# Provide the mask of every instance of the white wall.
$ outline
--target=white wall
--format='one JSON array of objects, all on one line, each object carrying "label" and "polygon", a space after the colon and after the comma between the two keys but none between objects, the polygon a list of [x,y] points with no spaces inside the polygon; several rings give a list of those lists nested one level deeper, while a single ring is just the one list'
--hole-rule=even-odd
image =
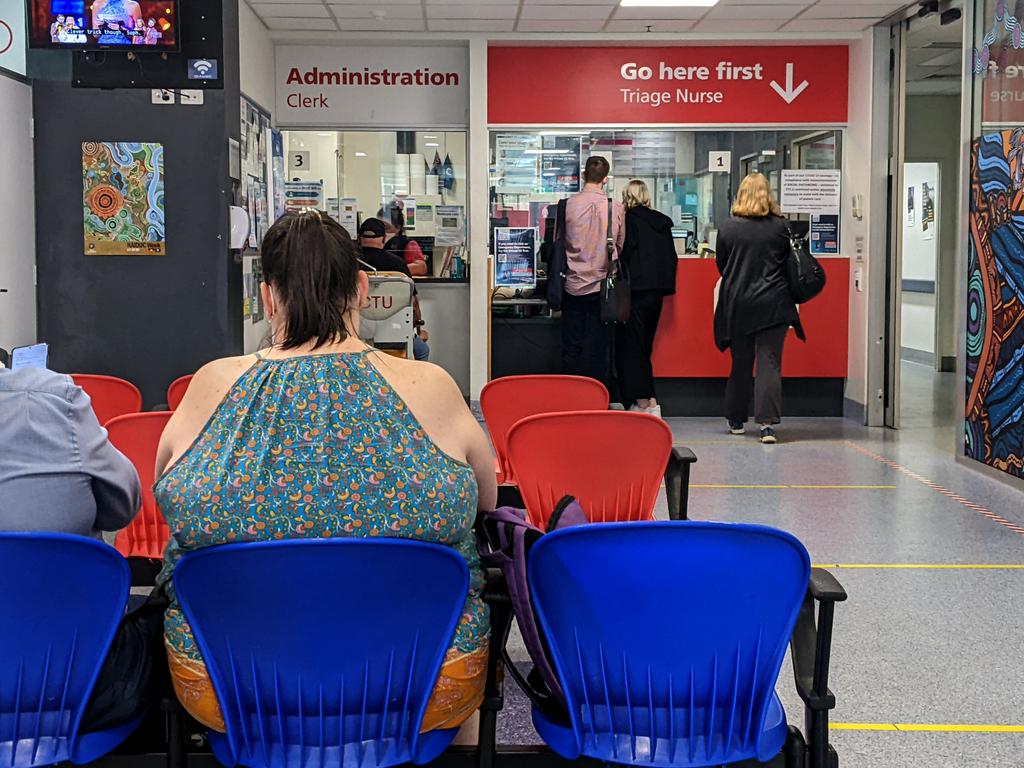
[{"label": "white wall", "polygon": [[[935,349],[935,326],[936,304],[934,294],[903,292],[901,307],[901,348],[934,355]],[[916,356],[911,356],[910,359],[921,362]]]},{"label": "white wall", "polygon": [[[934,286],[937,280],[937,267],[942,220],[939,188],[940,180],[939,165],[935,163],[905,163],[901,205],[902,223],[902,280],[929,281]],[[936,317],[936,294],[902,292],[900,347],[930,354],[935,353]],[[924,228],[923,186],[930,185],[935,221]],[[913,189],[915,207],[912,220],[909,213],[909,189]]]},{"label": "white wall", "polygon": [[26,42],[27,38],[26,23],[26,3],[22,0],[0,0],[0,67],[23,76],[26,74]]},{"label": "white wall", "polygon": [[960,302],[957,286],[962,282],[957,266],[958,254],[962,248],[958,223],[960,212],[960,129],[961,99],[959,95],[943,96],[912,96],[907,98],[905,138],[905,161],[910,162],[936,162],[940,164],[938,201],[936,209],[938,250],[936,285],[938,362],[948,364],[955,360],[962,344],[956,325]]},{"label": "white wall", "polygon": [[[884,272],[884,243],[875,243],[872,238],[872,140],[874,71],[873,33],[869,31],[850,45],[850,78],[849,125],[844,137],[843,224],[842,246],[844,254],[850,257],[850,319],[848,345],[849,353],[846,399],[865,407],[868,403],[868,290],[870,271],[874,263]],[[856,220],[851,202],[854,195],[862,196],[863,219]],[[857,271],[861,273],[861,292],[855,287]],[[862,238],[862,252],[858,253],[858,238]]]},{"label": "white wall", "polygon": [[274,61],[274,46],[269,32],[245,1],[239,3],[240,81],[242,92],[266,110],[273,111],[275,102]]},{"label": "white wall", "polygon": [[[239,2],[239,58],[241,91],[251,100],[269,112],[273,110],[275,101],[274,64],[274,46],[268,30],[246,2]],[[243,329],[243,344],[245,353],[251,353],[260,348],[269,336],[269,325],[265,320],[255,323],[246,318]],[[258,256],[245,256],[243,262],[243,272],[249,274]]]},{"label": "white wall", "polygon": [[32,114],[32,91],[30,86],[0,74],[0,167],[3,171],[0,175],[0,250],[0,346],[9,350],[13,347],[34,343],[36,339],[35,234],[33,146],[30,130]]}]

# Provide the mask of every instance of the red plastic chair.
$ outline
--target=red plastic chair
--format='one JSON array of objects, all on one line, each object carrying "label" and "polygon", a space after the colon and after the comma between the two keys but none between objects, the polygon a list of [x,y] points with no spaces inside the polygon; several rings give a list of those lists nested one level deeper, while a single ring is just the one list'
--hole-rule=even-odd
[{"label": "red plastic chair", "polygon": [[179,378],[172,382],[167,391],[167,399],[169,410],[173,411],[177,409],[185,395],[194,375],[187,375]]},{"label": "red plastic chair", "polygon": [[673,435],[667,424],[657,417],[641,413],[602,411],[582,411],[531,416],[516,423],[509,432],[507,449],[531,522],[544,530],[555,506],[567,494],[578,499],[591,522],[651,520],[663,478],[673,453]]},{"label": "red plastic chair", "polygon": [[127,414],[139,413],[142,408],[142,396],[138,388],[129,381],[111,376],[83,374],[72,374],[71,377],[75,384],[83,389],[90,397],[93,409],[100,424],[106,426],[109,421],[116,417]]},{"label": "red plastic chair", "polygon": [[546,413],[607,410],[609,405],[609,393],[603,384],[591,378],[561,375],[526,375],[501,378],[489,382],[481,392],[480,405],[496,454],[498,484],[516,485],[516,478],[509,461],[506,447],[508,431],[519,421],[529,416]]},{"label": "red plastic chair", "polygon": [[170,536],[169,528],[156,505],[153,493],[156,457],[159,441],[172,412],[164,411],[126,415],[115,418],[106,425],[111,443],[131,460],[138,473],[142,489],[142,508],[131,524],[116,535],[115,544],[118,551],[126,557],[137,557],[151,559],[161,559]]}]

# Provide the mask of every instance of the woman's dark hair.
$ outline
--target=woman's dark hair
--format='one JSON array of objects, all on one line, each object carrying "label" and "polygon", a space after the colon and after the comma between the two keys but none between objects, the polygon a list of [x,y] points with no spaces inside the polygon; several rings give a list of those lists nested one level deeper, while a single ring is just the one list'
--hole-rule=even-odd
[{"label": "woman's dark hair", "polygon": [[345,317],[357,292],[358,250],[347,231],[327,214],[314,210],[285,214],[267,232],[261,248],[262,279],[273,287],[282,301],[287,323],[285,337],[280,343],[281,349],[293,349],[315,339],[314,349],[333,341],[344,341],[351,333],[345,325]]}]

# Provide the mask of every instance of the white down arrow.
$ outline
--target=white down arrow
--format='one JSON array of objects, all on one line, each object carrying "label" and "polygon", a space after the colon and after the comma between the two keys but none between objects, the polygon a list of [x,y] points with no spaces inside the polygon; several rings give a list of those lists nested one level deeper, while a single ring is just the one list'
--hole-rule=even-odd
[{"label": "white down arrow", "polygon": [[792,104],[803,92],[810,85],[807,80],[794,87],[794,64],[787,62],[786,69],[786,85],[784,89],[776,80],[771,81],[770,85],[787,104]]}]

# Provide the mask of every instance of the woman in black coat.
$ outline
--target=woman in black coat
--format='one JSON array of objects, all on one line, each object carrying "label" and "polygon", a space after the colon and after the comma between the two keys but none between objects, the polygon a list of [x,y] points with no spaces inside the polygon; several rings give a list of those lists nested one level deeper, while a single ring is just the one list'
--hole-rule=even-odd
[{"label": "woman in black coat", "polygon": [[616,328],[616,367],[621,399],[626,408],[661,415],[661,410],[656,398],[652,365],[653,346],[661,314],[664,297],[675,293],[678,260],[672,235],[672,219],[651,208],[651,196],[644,181],[634,180],[627,185],[623,193],[626,228],[625,241],[620,257],[631,282],[631,312],[629,322]]},{"label": "woman in black coat", "polygon": [[[714,320],[716,344],[721,350],[732,349],[732,369],[726,392],[726,417],[732,434],[743,434],[747,420],[751,392],[754,388],[754,416],[761,429],[761,442],[771,444],[776,442],[774,426],[781,422],[782,402],[781,367],[785,338],[791,325],[802,338],[797,309],[790,292],[784,267],[791,247],[787,227],[766,178],[759,172],[746,177],[741,184],[732,211],[732,217],[721,225],[717,238],[716,261],[722,277]],[[753,375],[755,360],[757,365],[756,387]]]}]

